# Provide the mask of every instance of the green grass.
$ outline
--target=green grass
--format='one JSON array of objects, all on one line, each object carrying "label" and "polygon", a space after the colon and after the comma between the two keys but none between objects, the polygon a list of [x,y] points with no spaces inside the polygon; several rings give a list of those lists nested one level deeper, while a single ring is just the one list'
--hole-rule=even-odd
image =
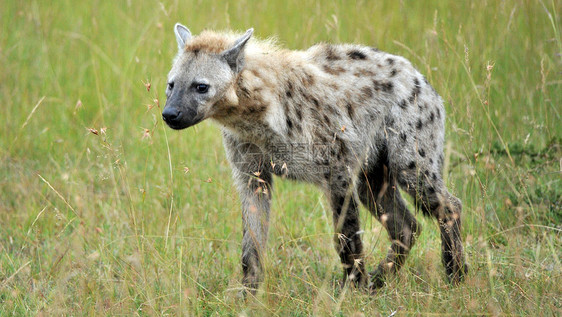
[{"label": "green grass", "polygon": [[[0,12],[0,97],[3,123],[0,127],[0,315],[137,315],[350,316],[426,315],[557,315],[562,313],[562,280],[560,259],[562,255],[562,120],[561,1],[338,1],[321,4],[309,0],[259,1],[172,1],[154,2],[126,1],[3,1]],[[342,272],[332,244],[332,223],[324,196],[312,186],[277,180],[266,261],[266,280],[257,297],[245,302],[236,297],[241,286],[240,245],[242,230],[238,198],[231,181],[218,127],[208,121],[180,133],[164,128],[160,118],[167,73],[177,49],[172,27],[179,20],[197,33],[206,28],[244,30],[253,26],[258,37],[276,36],[285,47],[302,50],[320,41],[364,43],[409,58],[427,77],[446,102],[447,120],[446,180],[451,191],[464,201],[463,237],[471,270],[465,283],[455,288],[446,283],[439,253],[440,243],[436,223],[420,216],[424,230],[401,273],[375,295],[337,286]],[[362,210],[369,269],[383,257],[389,241],[380,225]]]}]

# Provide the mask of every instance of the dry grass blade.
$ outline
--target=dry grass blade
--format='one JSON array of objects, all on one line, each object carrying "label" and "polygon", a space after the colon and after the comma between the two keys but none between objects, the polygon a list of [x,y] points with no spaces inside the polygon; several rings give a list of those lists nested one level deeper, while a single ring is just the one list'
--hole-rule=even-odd
[{"label": "dry grass blade", "polygon": [[67,206],[76,216],[81,217],[81,216],[68,202],[50,183],[39,174],[36,175],[44,182],[44,183],[48,185],[50,189],[54,191],[55,193]]}]

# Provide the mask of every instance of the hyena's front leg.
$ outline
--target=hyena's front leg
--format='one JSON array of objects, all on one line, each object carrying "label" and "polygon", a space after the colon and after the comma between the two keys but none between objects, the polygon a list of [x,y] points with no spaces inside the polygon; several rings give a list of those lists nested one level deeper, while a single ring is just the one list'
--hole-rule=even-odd
[{"label": "hyena's front leg", "polygon": [[246,177],[239,175],[238,185],[242,204],[243,228],[242,253],[243,284],[251,294],[255,294],[259,285],[263,279],[263,255],[267,239],[269,218],[271,187],[271,175],[267,172],[264,171],[256,173],[260,176],[253,174]]},{"label": "hyena's front leg", "polygon": [[358,205],[350,188],[351,184],[351,180],[343,175],[333,175],[329,188],[329,193],[333,216],[335,231],[334,241],[336,249],[340,257],[344,270],[344,282],[348,281],[353,283],[357,286],[364,286],[366,279],[363,257]]},{"label": "hyena's front leg", "polygon": [[265,166],[265,159],[260,149],[253,144],[241,142],[235,137],[223,131],[226,154],[233,168],[233,178],[239,192],[242,205],[243,227],[242,254],[243,284],[250,293],[255,294],[260,283],[263,279],[263,255],[267,239],[272,183],[272,176],[270,172]]}]

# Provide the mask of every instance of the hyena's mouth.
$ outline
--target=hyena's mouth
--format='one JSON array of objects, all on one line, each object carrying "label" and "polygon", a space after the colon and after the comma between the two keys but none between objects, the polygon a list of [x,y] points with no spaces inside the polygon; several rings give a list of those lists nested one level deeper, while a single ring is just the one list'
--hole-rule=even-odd
[{"label": "hyena's mouth", "polygon": [[202,121],[202,118],[194,117],[195,118],[188,119],[184,119],[180,121],[175,121],[169,122],[165,120],[164,120],[169,127],[175,130],[180,130],[191,127],[192,126]]},{"label": "hyena's mouth", "polygon": [[184,126],[179,124],[169,123],[167,121],[167,125],[171,128],[175,130],[181,130],[186,128],[189,126]]}]

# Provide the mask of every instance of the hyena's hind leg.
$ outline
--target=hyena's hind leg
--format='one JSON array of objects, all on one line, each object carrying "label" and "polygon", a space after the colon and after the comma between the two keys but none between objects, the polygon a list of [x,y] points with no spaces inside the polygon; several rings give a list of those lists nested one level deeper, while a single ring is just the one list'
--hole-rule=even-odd
[{"label": "hyena's hind leg", "polygon": [[381,261],[375,271],[371,272],[371,289],[382,287],[387,276],[397,272],[403,265],[410,250],[414,244],[421,231],[421,226],[412,214],[407,208],[396,185],[395,175],[391,172],[388,164],[386,151],[382,150],[378,160],[374,164],[370,164],[367,169],[361,172],[359,178],[358,193],[362,202],[374,216],[378,219],[388,232],[391,242],[391,246],[385,259]]},{"label": "hyena's hind leg", "polygon": [[336,251],[337,251],[344,269],[344,283],[347,281],[357,286],[361,286],[365,284],[367,275],[365,271],[359,217],[359,212],[358,203],[355,198],[351,187],[352,181],[348,172],[343,170],[339,171],[333,170],[329,178],[328,193],[332,209],[335,232],[334,239]]},{"label": "hyena's hind leg", "polygon": [[441,174],[437,168],[433,168],[422,163],[418,164],[412,161],[403,169],[398,174],[397,178],[400,185],[405,190],[416,200],[416,204],[425,214],[433,216],[438,220],[442,243],[442,261],[449,279],[452,283],[456,284],[462,281],[468,270],[465,260],[461,237],[461,217],[462,205],[460,200],[448,192],[443,182]]}]

